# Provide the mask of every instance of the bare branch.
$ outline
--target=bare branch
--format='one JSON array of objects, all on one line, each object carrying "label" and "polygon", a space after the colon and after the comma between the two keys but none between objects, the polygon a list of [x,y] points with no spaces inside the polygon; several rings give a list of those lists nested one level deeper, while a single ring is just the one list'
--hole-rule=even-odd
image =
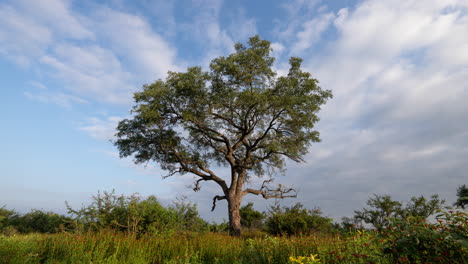
[{"label": "bare branch", "polygon": [[220,196],[218,195],[214,197],[213,200],[213,205],[211,211],[215,211],[214,210],[216,206],[216,201],[219,200],[224,200],[228,198],[225,196]]},{"label": "bare branch", "polygon": [[[273,179],[268,179],[270,180],[265,180],[262,184],[261,188],[257,190],[249,188],[245,189],[242,193],[243,196],[247,194],[262,195],[263,199],[278,198],[284,199],[283,198],[293,197],[293,198],[297,197],[297,191],[293,188],[287,188],[279,183],[278,188],[274,189],[270,189],[267,185],[269,183],[273,181]],[[289,193],[293,193],[294,194],[289,194]]]}]

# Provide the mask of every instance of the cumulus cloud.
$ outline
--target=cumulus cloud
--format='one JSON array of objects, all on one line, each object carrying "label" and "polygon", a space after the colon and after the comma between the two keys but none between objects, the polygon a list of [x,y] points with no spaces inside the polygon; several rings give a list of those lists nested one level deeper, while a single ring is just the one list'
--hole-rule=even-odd
[{"label": "cumulus cloud", "polygon": [[109,8],[103,8],[97,11],[94,25],[104,39],[110,42],[112,50],[122,57],[124,62],[131,63],[136,75],[144,77],[146,81],[152,81],[156,79],[165,77],[168,71],[176,71],[181,70],[176,63],[176,50],[166,41],[159,35],[153,31],[149,23],[139,16],[113,10]]},{"label": "cumulus cloud", "polygon": [[176,64],[176,50],[159,35],[153,31],[149,23],[141,17],[97,5],[94,12],[87,16],[73,12],[69,2],[65,0],[52,0],[30,1],[20,0],[0,5],[0,21],[2,25],[0,29],[0,55],[6,56],[21,65],[27,66],[33,64],[43,71],[43,66],[47,66],[45,73],[63,83],[70,94],[66,100],[63,91],[53,95],[51,90],[48,95],[27,93],[28,98],[34,98],[38,101],[66,105],[80,102],[71,98],[83,97],[92,102],[119,104],[129,104],[132,99],[132,93],[143,84],[165,76],[168,70],[181,70]]}]

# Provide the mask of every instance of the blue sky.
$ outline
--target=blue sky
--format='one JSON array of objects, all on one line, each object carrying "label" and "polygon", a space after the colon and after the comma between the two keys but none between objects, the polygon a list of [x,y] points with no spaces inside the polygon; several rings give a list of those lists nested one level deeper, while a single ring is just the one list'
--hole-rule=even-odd
[{"label": "blue sky", "polygon": [[[430,0],[422,1],[400,0],[323,1],[317,0],[274,1],[168,0],[145,1],[3,0],[0,4],[0,96],[0,141],[2,148],[0,155],[0,204],[24,213],[33,207],[65,213],[65,199],[76,207],[89,202],[89,197],[98,191],[115,189],[117,193],[155,195],[166,205],[184,194],[197,203],[203,218],[219,221],[227,216],[222,205],[213,213],[209,212],[212,196],[220,193],[216,185],[206,184],[201,192],[193,193],[189,187],[194,181],[189,175],[162,180],[159,165],[135,166],[130,159],[119,159],[117,151],[111,142],[117,121],[129,116],[133,95],[142,85],[164,77],[168,71],[182,71],[188,67],[198,65],[206,68],[212,58],[232,53],[234,44],[256,34],[270,41],[277,59],[274,70],[284,75],[290,55],[304,58],[304,68],[320,81],[322,88],[333,90],[334,97],[322,110],[318,126],[323,142],[313,145],[303,164],[288,163],[287,173],[276,181],[299,188],[299,198],[282,201],[285,205],[300,202],[309,208],[321,207],[325,214],[337,219],[363,207],[370,194],[389,194],[396,199],[404,201],[415,195],[429,195],[437,193],[452,204],[458,186],[468,182],[468,129],[468,0]],[[260,211],[273,202],[246,196],[245,202],[253,201]],[[216,168],[222,176],[227,172],[221,168]]]}]

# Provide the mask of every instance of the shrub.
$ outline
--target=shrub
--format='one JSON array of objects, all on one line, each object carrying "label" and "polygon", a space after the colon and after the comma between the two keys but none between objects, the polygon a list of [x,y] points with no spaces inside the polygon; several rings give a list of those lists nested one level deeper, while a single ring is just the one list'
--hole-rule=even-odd
[{"label": "shrub", "polygon": [[31,233],[35,232],[42,233],[54,233],[58,232],[62,230],[67,230],[71,228],[72,219],[68,217],[52,212],[44,212],[40,210],[32,210],[32,211],[21,216],[18,216],[13,219],[11,223],[19,232],[24,233]]},{"label": "shrub", "polygon": [[250,202],[246,205],[241,207],[240,210],[241,220],[241,224],[242,226],[250,229],[254,228],[255,229],[261,229],[263,225],[263,222],[262,222],[265,217],[265,216],[262,212],[256,211],[253,207],[253,203]]},{"label": "shrub", "polygon": [[302,204],[298,203],[296,205],[289,207],[285,207],[281,208],[277,205],[272,207],[266,220],[265,227],[267,232],[274,235],[288,235],[309,234],[313,232],[330,232],[334,230],[334,227],[332,223],[332,219],[322,216],[320,209],[308,210],[303,208]]},{"label": "shrub", "polygon": [[84,230],[90,230],[111,229],[129,232],[129,233],[138,234],[150,232],[159,232],[163,230],[173,229],[176,225],[177,217],[175,212],[166,208],[161,205],[155,196],[150,196],[146,199],[142,200],[139,196],[135,194],[130,196],[118,195],[113,192],[103,192],[103,195],[99,191],[97,196],[93,196],[93,201],[90,205],[79,210],[75,210],[67,204],[68,211],[75,217],[76,225],[83,225]]},{"label": "shrub", "polygon": [[395,263],[450,263],[457,264],[468,263],[467,238],[468,238],[467,221],[467,214],[463,212],[448,211],[437,216],[437,224],[426,223],[424,220],[415,218],[411,219],[391,219],[389,225],[382,233],[386,240],[384,247],[384,253],[391,256]]},{"label": "shrub", "polygon": [[18,216],[17,215],[15,211],[6,209],[5,206],[4,206],[0,208],[0,232],[3,232],[6,228],[10,226],[11,224],[12,219],[13,219]]}]

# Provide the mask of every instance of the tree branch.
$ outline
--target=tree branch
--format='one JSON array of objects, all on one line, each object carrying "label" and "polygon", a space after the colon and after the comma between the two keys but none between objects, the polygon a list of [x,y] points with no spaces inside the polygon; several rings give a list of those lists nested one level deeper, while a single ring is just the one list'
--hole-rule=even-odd
[{"label": "tree branch", "polygon": [[[262,195],[264,199],[276,198],[280,198],[297,197],[297,192],[295,189],[291,188],[286,188],[280,184],[279,183],[278,188],[274,189],[270,189],[267,185],[269,183],[273,181],[273,179],[269,179],[264,181],[260,189],[257,190],[249,188],[245,189],[242,193],[243,196],[247,194]],[[295,193],[293,194],[287,194],[289,193]]]},{"label": "tree branch", "polygon": [[[201,164],[200,161],[190,161],[184,160],[180,154],[175,148],[170,148],[169,152],[168,150],[162,146],[160,146],[161,150],[165,152],[168,155],[172,155],[176,159],[180,166],[178,170],[173,171],[168,177],[178,172],[179,173],[183,171],[190,172],[196,175],[201,178],[201,180],[207,181],[212,180],[216,182],[222,188],[224,192],[227,192],[228,187],[225,181],[217,176],[210,170]],[[208,173],[204,174],[203,172]]]},{"label": "tree branch", "polygon": [[213,205],[211,211],[215,211],[214,210],[216,206],[216,200],[224,200],[228,198],[225,196],[220,196],[218,195],[214,197],[213,200]]}]

